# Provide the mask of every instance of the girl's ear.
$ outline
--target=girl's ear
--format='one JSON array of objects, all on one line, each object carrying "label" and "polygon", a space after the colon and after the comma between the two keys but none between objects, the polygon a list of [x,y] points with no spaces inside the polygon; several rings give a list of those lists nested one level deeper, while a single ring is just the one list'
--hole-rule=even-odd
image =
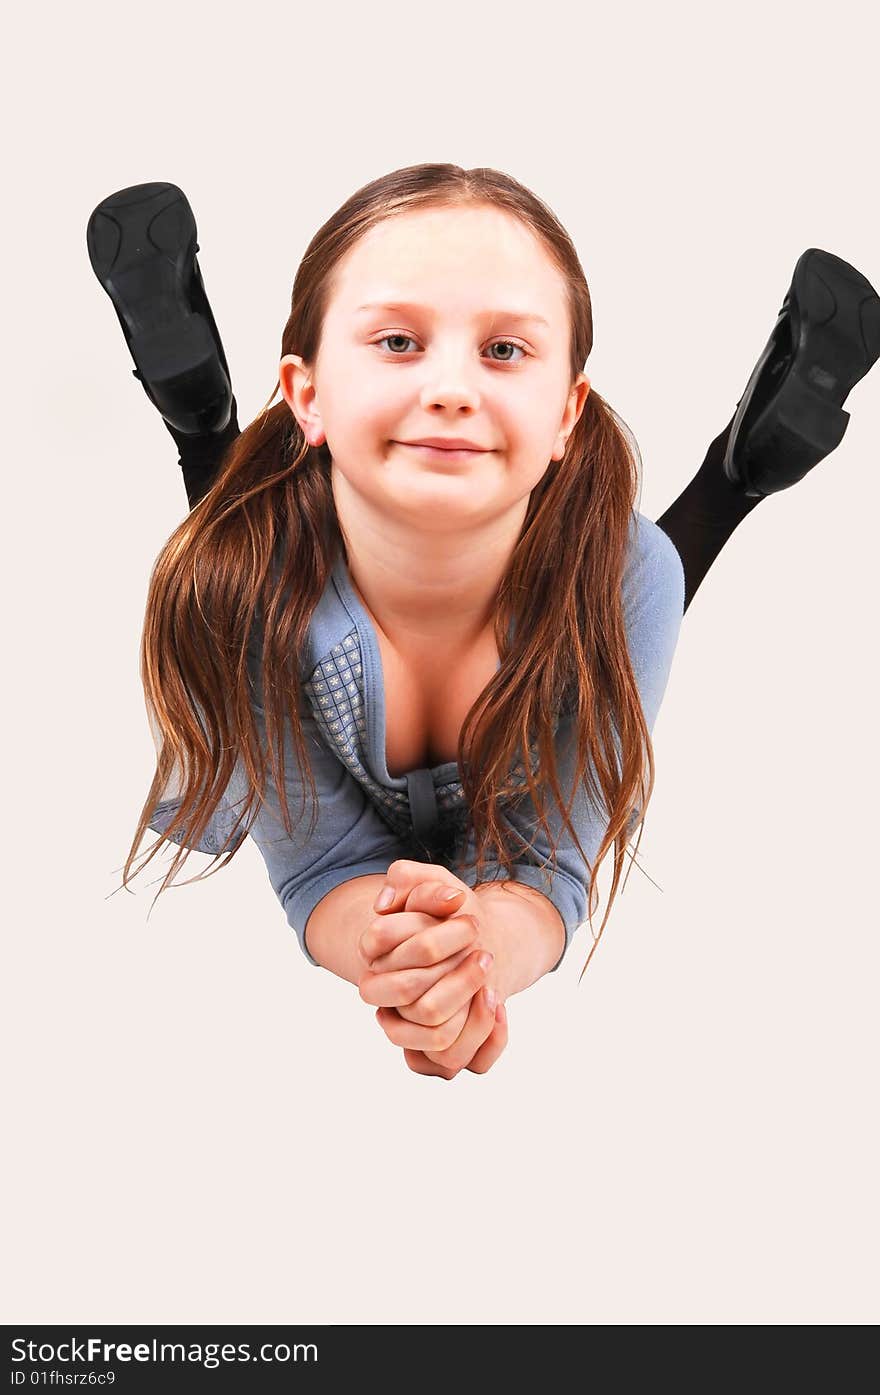
[{"label": "girl's ear", "polygon": [[555,460],[561,460],[565,452],[568,438],[580,416],[590,391],[590,381],[584,373],[580,373],[577,377],[568,398],[557,438],[557,442],[551,458]]},{"label": "girl's ear", "polygon": [[299,355],[287,354],[281,358],[279,365],[279,382],[282,393],[289,406],[294,410],[294,401],[297,391],[308,376],[302,359]]},{"label": "girl's ear", "polygon": [[316,391],[308,369],[300,355],[286,354],[280,359],[278,372],[280,390],[291,411],[296,418],[308,441],[314,446],[320,445],[324,437],[320,414],[316,402]]}]

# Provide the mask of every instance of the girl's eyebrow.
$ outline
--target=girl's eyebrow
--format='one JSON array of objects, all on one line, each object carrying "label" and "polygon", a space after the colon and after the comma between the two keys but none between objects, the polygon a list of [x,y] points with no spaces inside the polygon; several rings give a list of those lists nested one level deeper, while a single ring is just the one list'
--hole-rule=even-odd
[{"label": "girl's eyebrow", "polygon": [[[402,311],[400,312],[432,315],[434,311],[430,307],[422,306],[412,302],[370,303],[357,307],[356,314],[371,311]],[[550,329],[549,322],[541,316],[528,312],[508,310],[488,310],[481,312],[481,317],[526,323],[530,321]]]}]

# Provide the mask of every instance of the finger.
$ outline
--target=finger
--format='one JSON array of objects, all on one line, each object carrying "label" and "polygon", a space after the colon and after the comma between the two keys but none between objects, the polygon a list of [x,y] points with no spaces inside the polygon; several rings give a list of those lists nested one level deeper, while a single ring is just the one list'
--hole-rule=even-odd
[{"label": "finger", "polygon": [[[420,912],[401,912],[389,926],[389,938],[396,940],[394,944],[371,955],[365,954],[370,969],[375,972],[387,972],[413,967],[425,967],[435,964],[466,947],[473,948],[480,931],[476,918],[469,914],[453,917],[445,921],[430,917]],[[409,935],[402,938],[396,925],[410,915],[414,917]],[[381,938],[380,932],[368,927],[368,934]]]},{"label": "finger", "polygon": [[358,985],[360,996],[366,1002],[375,1006],[405,1007],[416,1003],[435,983],[465,960],[472,951],[467,947],[437,964],[426,967],[392,971],[375,972],[367,970]]},{"label": "finger", "polygon": [[405,1011],[400,1014],[407,1020],[427,1026],[436,1027],[448,1020],[460,1009],[469,1006],[471,1000],[484,985],[495,958],[486,950],[477,950],[470,953],[458,968],[442,976],[436,984],[405,1006]]},{"label": "finger", "polygon": [[495,1029],[497,997],[487,998],[487,993],[491,993],[490,989],[484,988],[472,999],[467,1023],[451,1047],[438,1052],[429,1048],[426,1052],[436,1064],[441,1064],[454,1069],[460,1069],[467,1066]]},{"label": "finger", "polygon": [[469,1014],[468,1008],[462,1009],[446,1022],[436,1027],[427,1027],[406,1021],[393,1008],[379,1007],[376,1011],[376,1019],[394,1045],[425,1050],[442,1051],[451,1046],[463,1029]]},{"label": "finger", "polygon": [[[385,885],[381,887],[374,903],[374,910],[380,913],[392,913],[403,909],[408,895],[416,885],[427,880],[432,883],[445,882],[451,887],[461,884],[451,871],[438,864],[421,863],[413,860],[399,859],[388,866]],[[379,907],[378,902],[384,892],[391,890],[392,897],[384,907]]]},{"label": "finger", "polygon": [[408,1067],[416,1073],[439,1076],[448,1080],[453,1078],[458,1072],[436,1064],[428,1058],[424,1052],[405,1048],[404,1054]]},{"label": "finger", "polygon": [[[401,910],[393,915],[385,916],[377,916],[372,919],[358,941],[358,947],[366,962],[371,965],[381,955],[389,954],[400,944],[418,932],[426,929],[437,923],[436,918],[426,913]],[[406,967],[409,965],[395,965],[395,967]],[[438,959],[446,956],[438,955]]]},{"label": "finger", "polygon": [[[485,987],[471,999],[466,1025],[450,1046],[439,1048],[425,1047],[426,1053],[437,1063],[452,1069],[461,1069],[470,1061],[494,1029],[496,996],[492,990]],[[491,999],[487,999],[487,994],[491,995]]]},{"label": "finger", "polygon": [[[460,911],[469,890],[466,886],[451,887],[448,882],[433,880],[420,883],[411,889],[396,914],[419,912],[434,919],[445,919],[453,916]],[[391,937],[396,933],[392,921],[388,934],[388,947],[377,948],[372,958],[377,958],[380,952],[387,955],[400,941],[398,936],[396,943]],[[383,912],[376,916],[376,924],[370,927],[378,933],[380,947],[383,943],[381,938],[388,912]],[[401,967],[397,964],[389,967]],[[382,965],[380,969],[390,966]]]},{"label": "finger", "polygon": [[408,911],[422,911],[437,916],[445,917],[456,914],[462,907],[469,888],[460,884],[456,886],[442,881],[433,880],[422,882],[413,887],[406,898],[404,909]]},{"label": "finger", "polygon": [[466,1064],[465,1069],[477,1073],[485,1073],[493,1066],[508,1044],[508,1028],[505,1004],[499,1001],[496,1008],[495,1024],[491,1033],[478,1049],[471,1061]]}]

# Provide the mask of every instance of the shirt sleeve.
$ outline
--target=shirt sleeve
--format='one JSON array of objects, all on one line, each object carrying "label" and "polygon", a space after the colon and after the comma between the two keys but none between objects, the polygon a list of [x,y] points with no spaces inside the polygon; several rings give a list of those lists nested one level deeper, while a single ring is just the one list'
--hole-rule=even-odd
[{"label": "shirt sleeve", "polygon": [[[628,649],[648,729],[652,732],[665,692],[684,611],[684,570],[678,550],[659,526],[640,514],[634,514],[630,546],[622,584],[625,626]],[[565,927],[565,946],[552,972],[559,968],[576,930],[587,920],[589,873],[550,795],[544,815],[556,841],[557,871],[553,872],[550,849],[529,793],[505,811],[504,819],[529,846],[513,863],[511,877],[542,892],[558,908]],[[569,818],[592,864],[608,826],[607,809],[602,817],[580,782]],[[566,804],[571,797],[576,761],[575,714],[561,716],[557,730],[557,759],[559,786]],[[475,842],[472,835],[465,854],[466,867],[456,873],[470,886],[476,885]],[[504,871],[498,861],[489,861],[482,879],[493,880]]]},{"label": "shirt sleeve", "polygon": [[[269,763],[265,715],[258,703],[253,706],[262,750],[268,754],[265,802],[246,830],[263,857],[271,884],[310,964],[320,967],[309,951],[305,938],[309,916],[322,897],[339,884],[363,875],[384,874],[392,861],[412,854],[372,804],[365,790],[322,739],[312,714],[301,713],[305,746],[315,783],[318,806],[312,831],[312,806],[308,782],[297,766],[289,722],[285,722],[284,758],[285,790],[293,835],[285,833],[280,801]],[[240,761],[223,797],[195,850],[214,853],[220,850],[247,799],[247,780]],[[150,828],[163,832],[181,801],[174,795],[158,804]],[[243,823],[233,847],[246,836]],[[185,834],[172,840],[187,847]]]}]

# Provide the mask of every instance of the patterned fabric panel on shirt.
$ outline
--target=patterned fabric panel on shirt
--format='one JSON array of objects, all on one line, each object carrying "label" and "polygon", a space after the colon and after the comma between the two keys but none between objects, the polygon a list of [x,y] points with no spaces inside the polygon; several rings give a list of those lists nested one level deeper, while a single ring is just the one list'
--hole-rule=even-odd
[{"label": "patterned fabric panel on shirt", "polygon": [[[373,778],[366,765],[366,727],[362,657],[357,629],[353,628],[318,664],[309,679],[303,685],[319,728],[330,746],[346,767],[364,788],[385,820],[397,833],[406,834],[412,829],[407,789],[391,789]],[[442,825],[457,822],[456,816],[464,807],[464,797],[460,781],[454,780],[435,787],[435,793]]]},{"label": "patterned fabric panel on shirt", "polygon": [[[317,664],[311,676],[303,685],[317,723],[329,746],[363,787],[386,822],[397,834],[408,835],[412,830],[412,820],[407,789],[391,789],[373,778],[367,767],[366,757],[367,742],[362,655],[356,626]],[[463,828],[468,813],[461,781],[455,779],[434,785],[441,831]],[[521,763],[513,767],[516,779],[526,776]]]}]

